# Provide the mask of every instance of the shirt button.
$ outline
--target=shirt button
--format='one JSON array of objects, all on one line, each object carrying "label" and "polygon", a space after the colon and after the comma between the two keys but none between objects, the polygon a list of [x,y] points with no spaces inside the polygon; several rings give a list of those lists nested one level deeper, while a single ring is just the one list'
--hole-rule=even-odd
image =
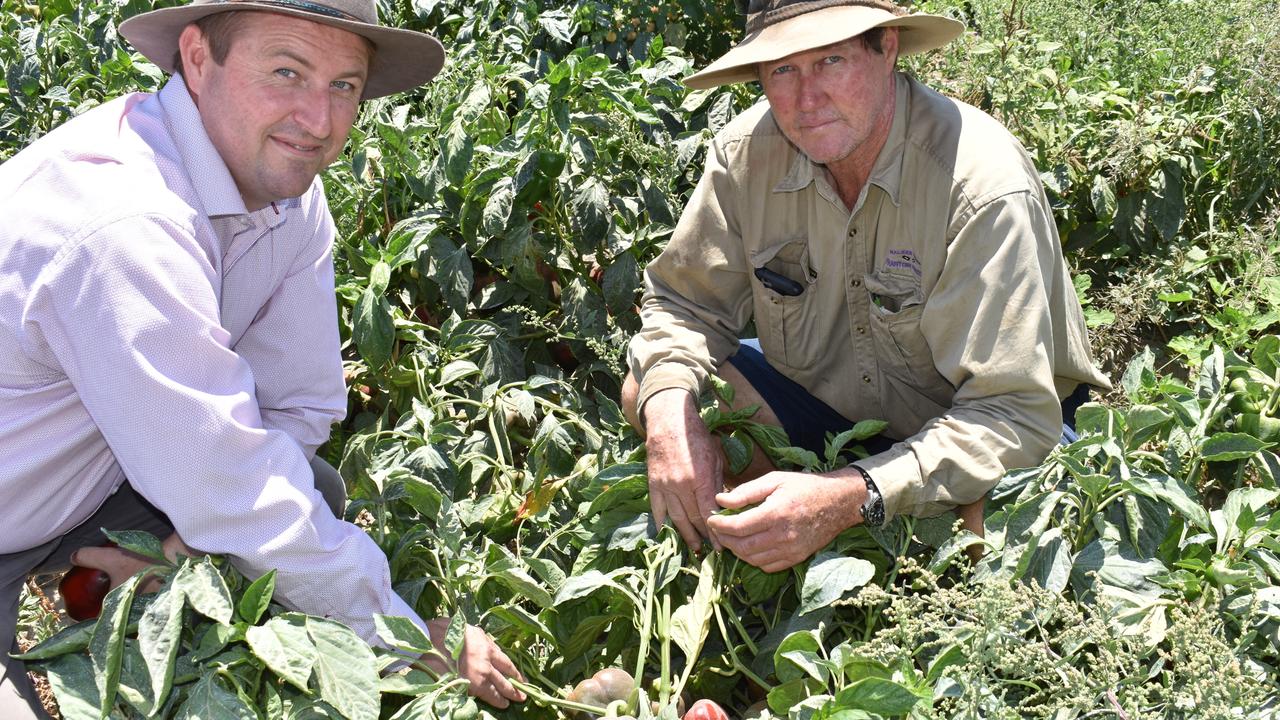
[{"label": "shirt button", "polygon": [[851,280],[851,286],[857,288],[857,287],[861,287],[862,283],[860,279],[855,278]]},{"label": "shirt button", "polygon": [[849,237],[853,237],[857,235],[857,228],[855,227],[856,228],[851,228],[848,233]]},{"label": "shirt button", "polygon": [[873,381],[869,375],[865,375],[862,378],[863,382],[869,384]]},{"label": "shirt button", "polygon": [[856,330],[857,334],[862,335],[866,334],[865,333],[865,328],[860,326],[856,328]]}]

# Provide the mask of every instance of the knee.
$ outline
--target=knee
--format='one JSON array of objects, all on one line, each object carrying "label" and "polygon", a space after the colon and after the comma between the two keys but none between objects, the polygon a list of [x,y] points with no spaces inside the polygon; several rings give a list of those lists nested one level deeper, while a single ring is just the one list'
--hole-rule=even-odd
[{"label": "knee", "polygon": [[639,391],[639,386],[633,374],[628,372],[621,390],[621,402],[624,415],[628,421],[642,436],[644,429],[639,419],[637,404]]}]

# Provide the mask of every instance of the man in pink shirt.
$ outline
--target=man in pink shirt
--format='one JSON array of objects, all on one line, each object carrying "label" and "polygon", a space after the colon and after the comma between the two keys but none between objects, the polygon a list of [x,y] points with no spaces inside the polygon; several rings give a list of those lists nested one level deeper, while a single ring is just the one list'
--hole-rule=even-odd
[{"label": "man in pink shirt", "polygon": [[[429,35],[379,26],[373,0],[197,0],[189,5],[147,12],[122,23],[119,32],[154,63],[175,74],[159,93],[123,96],[70,121],[0,166],[0,369],[0,522],[0,640],[13,642],[19,593],[28,574],[66,566],[70,561],[107,570],[117,584],[143,564],[120,551],[102,548],[99,528],[144,529],[168,537],[167,546],[228,555],[251,578],[275,568],[277,599],[307,613],[331,616],[375,643],[374,613],[408,616],[441,641],[443,621],[424,622],[392,589],[386,557],[364,532],[341,519],[342,481],[314,453],[345,410],[331,252],[335,228],[317,175],[340,154],[362,99],[398,92],[431,80],[444,63],[443,48]],[[509,681],[520,673],[483,632],[470,627],[458,670],[478,697],[500,707],[524,697]],[[0,718],[40,717],[23,665],[5,656],[0,681]]]}]

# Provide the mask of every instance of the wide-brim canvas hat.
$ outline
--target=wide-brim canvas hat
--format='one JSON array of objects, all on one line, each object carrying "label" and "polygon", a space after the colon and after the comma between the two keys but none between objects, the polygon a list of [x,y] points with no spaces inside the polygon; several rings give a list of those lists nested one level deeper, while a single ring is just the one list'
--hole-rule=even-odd
[{"label": "wide-brim canvas hat", "polygon": [[263,11],[293,16],[349,31],[368,39],[375,47],[363,95],[366,99],[387,95],[416,87],[431,80],[443,67],[445,56],[442,44],[430,34],[379,25],[375,0],[324,0],[318,3],[307,0],[194,0],[188,5],[159,9],[134,16],[120,24],[119,32],[138,51],[166,72],[173,72],[179,36],[186,25],[208,16],[223,12],[245,10]]},{"label": "wide-brim canvas hat", "polygon": [[751,0],[747,13],[745,37],[724,55],[702,70],[686,78],[683,83],[692,89],[706,89],[722,85],[757,80],[757,64],[777,60],[799,52],[804,52],[844,41],[877,27],[899,27],[899,55],[908,55],[923,52],[941,47],[962,34],[965,28],[959,21],[936,15],[912,13],[887,0]]}]

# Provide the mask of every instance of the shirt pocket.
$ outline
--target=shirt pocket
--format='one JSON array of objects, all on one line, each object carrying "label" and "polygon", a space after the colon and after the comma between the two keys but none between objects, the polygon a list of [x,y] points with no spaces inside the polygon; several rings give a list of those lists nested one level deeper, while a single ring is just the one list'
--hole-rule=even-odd
[{"label": "shirt pocket", "polygon": [[770,245],[750,253],[750,259],[753,271],[763,268],[799,284],[801,291],[798,295],[787,295],[768,288],[758,277],[752,277],[756,304],[755,321],[762,349],[769,362],[800,370],[811,367],[819,360],[822,344],[811,331],[817,324],[811,304],[816,296],[817,275],[811,264],[807,238],[788,240]]},{"label": "shirt pocket", "polygon": [[869,321],[874,341],[879,351],[879,365],[882,372],[926,396],[933,398],[950,395],[953,389],[936,370],[931,349],[921,329],[924,299],[916,279],[890,273],[872,273],[864,277],[864,286],[869,295]]}]

